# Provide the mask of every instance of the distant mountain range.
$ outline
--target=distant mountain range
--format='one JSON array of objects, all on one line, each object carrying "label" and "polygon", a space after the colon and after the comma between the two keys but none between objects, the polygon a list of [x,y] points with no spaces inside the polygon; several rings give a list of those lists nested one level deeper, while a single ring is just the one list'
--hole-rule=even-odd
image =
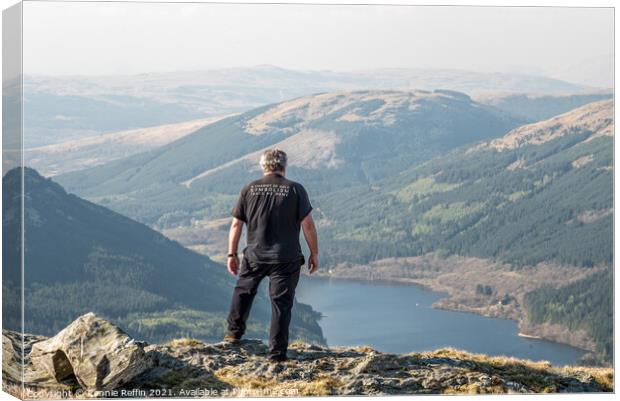
[{"label": "distant mountain range", "polygon": [[[25,266],[24,271],[25,295],[25,332],[46,335],[54,333],[86,311],[94,311],[114,321],[123,322],[132,334],[142,336],[151,341],[164,341],[181,335],[216,340],[223,336],[233,282],[225,267],[204,256],[191,251],[151,229],[105,208],[66,193],[60,185],[39,175],[34,169],[26,168],[24,172],[25,200]],[[20,216],[19,201],[20,169],[12,169],[3,178],[3,293],[3,327],[20,331],[20,271],[16,262],[21,248],[15,241]],[[308,306],[298,303],[294,310],[292,337],[324,343],[317,321],[319,315]],[[258,296],[249,327],[251,335],[266,338],[271,307],[262,291]]]},{"label": "distant mountain range", "polygon": [[[93,167],[115,160],[150,150],[174,141],[226,116],[206,118],[184,122],[122,131],[79,138],[59,143],[27,149],[25,153],[26,164],[36,169],[44,176],[52,176]],[[543,120],[593,101],[612,98],[612,93],[602,92],[598,93],[553,95],[513,94],[489,93],[479,94],[474,100],[500,109],[523,121],[532,122]]]},{"label": "distant mountain range", "polygon": [[260,173],[257,165],[260,150],[277,145],[290,153],[290,174],[304,182],[313,196],[359,185],[367,185],[465,144],[502,135],[523,122],[497,109],[474,102],[466,95],[459,92],[438,91],[360,91],[327,93],[303,97],[258,109],[219,121],[171,143],[156,149],[89,169],[61,175],[57,178],[67,189],[148,224],[162,228],[191,224],[195,219],[211,219],[227,216],[231,205],[243,184]]},{"label": "distant mountain range", "polygon": [[224,117],[209,117],[180,123],[135,129],[92,136],[67,141],[60,143],[27,149],[24,156],[27,165],[36,169],[43,175],[48,177],[68,172],[89,168],[159,147],[182,137],[223,118]]},{"label": "distant mountain range", "polygon": [[472,94],[495,92],[556,94],[589,91],[593,89],[552,78],[519,74],[485,73],[457,70],[421,69],[389,69],[353,72],[318,71],[295,71],[267,65],[254,67],[213,70],[144,74],[121,76],[24,76],[24,102],[27,131],[25,146],[31,148],[104,133],[180,122],[247,111],[268,104],[322,92],[347,91],[368,89],[413,90],[451,89]]}]

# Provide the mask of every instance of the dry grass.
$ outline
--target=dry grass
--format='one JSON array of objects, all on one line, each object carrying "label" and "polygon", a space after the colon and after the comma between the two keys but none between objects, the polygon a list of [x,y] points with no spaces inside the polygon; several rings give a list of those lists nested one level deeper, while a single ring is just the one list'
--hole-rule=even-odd
[{"label": "dry grass", "polygon": [[375,352],[377,351],[370,346],[366,345],[361,345],[363,346],[357,346],[353,348],[354,351],[364,353],[368,353]]},{"label": "dry grass", "polygon": [[173,347],[194,346],[204,345],[204,343],[203,342],[196,339],[190,338],[181,338],[179,339],[174,339],[167,343],[168,346]]},{"label": "dry grass", "polygon": [[506,392],[502,386],[498,386],[482,387],[477,383],[473,383],[471,384],[467,384],[455,389],[456,388],[446,388],[442,394],[449,395],[455,395],[472,394],[470,395],[479,394],[506,394]]},{"label": "dry grass", "polygon": [[325,396],[334,394],[336,389],[340,388],[344,385],[339,379],[325,375],[315,377],[311,382],[305,382],[295,383],[295,387],[299,390],[299,395],[304,396]]},{"label": "dry grass", "polygon": [[265,396],[268,394],[272,395],[291,396],[326,396],[336,394],[336,390],[344,385],[339,379],[328,375],[318,375],[309,381],[298,380],[296,381],[282,381],[280,382],[273,378],[267,378],[259,376],[240,375],[234,367],[224,367],[216,372],[216,377],[223,382],[232,386],[236,389],[234,393],[240,396]]},{"label": "dry grass", "polygon": [[159,388],[170,390],[175,394],[182,390],[205,389],[211,391],[215,391],[219,392],[230,389],[230,384],[221,381],[216,377],[210,374],[203,374],[196,377],[196,369],[186,367],[167,371],[165,375],[159,377],[156,384]]},{"label": "dry grass", "polygon": [[218,370],[215,374],[216,377],[222,381],[227,383],[237,388],[258,389],[263,389],[272,388],[278,385],[278,382],[274,379],[270,379],[259,376],[254,376],[240,375],[234,367],[225,367]]},{"label": "dry grass", "polygon": [[567,374],[572,374],[579,373],[591,375],[597,383],[603,387],[607,391],[613,391],[614,387],[614,368],[598,368],[584,367],[567,366],[557,370]]},{"label": "dry grass", "polygon": [[[410,354],[420,358],[447,358],[471,361],[477,364],[476,370],[498,375],[507,380],[524,384],[537,393],[557,392],[555,386],[549,384],[548,377],[555,375],[590,375],[606,391],[613,391],[614,368],[604,368],[569,366],[555,368],[547,361],[534,361],[502,356],[489,356],[482,354],[474,354],[452,348],[445,348],[430,352]],[[477,383],[464,386],[457,390],[446,390],[455,393],[479,393],[480,389],[476,389]],[[484,392],[504,392],[500,386],[492,386],[484,389]]]},{"label": "dry grass", "polygon": [[516,364],[534,370],[549,370],[551,367],[551,363],[547,361],[534,361],[523,359],[519,359],[506,356],[488,356],[484,354],[476,354],[449,347],[433,351],[419,354],[421,357],[443,357],[464,360],[469,360],[475,362],[488,364],[496,367]]}]

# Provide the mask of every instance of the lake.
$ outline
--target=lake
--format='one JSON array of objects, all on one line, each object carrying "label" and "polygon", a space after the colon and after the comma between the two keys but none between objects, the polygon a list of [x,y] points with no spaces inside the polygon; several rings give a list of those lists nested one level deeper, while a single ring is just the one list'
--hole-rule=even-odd
[{"label": "lake", "polygon": [[309,304],[324,315],[320,323],[329,346],[345,346],[368,345],[380,351],[399,353],[417,352],[446,347],[453,347],[471,352],[492,355],[504,355],[534,360],[548,360],[554,365],[573,364],[584,354],[584,350],[544,340],[518,337],[517,323],[512,320],[489,318],[477,314],[436,309],[432,308],[432,304],[445,295],[417,285],[409,285],[396,283],[352,281],[337,279],[313,278],[302,276],[296,294],[298,301]]}]

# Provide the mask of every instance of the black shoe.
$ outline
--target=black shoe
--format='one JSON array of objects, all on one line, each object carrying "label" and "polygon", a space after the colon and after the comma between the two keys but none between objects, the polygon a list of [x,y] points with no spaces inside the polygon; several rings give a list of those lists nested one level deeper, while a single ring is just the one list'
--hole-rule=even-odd
[{"label": "black shoe", "polygon": [[269,362],[278,363],[287,361],[288,359],[286,355],[269,355],[268,358]]},{"label": "black shoe", "polygon": [[240,338],[230,333],[228,333],[224,336],[223,341],[226,343],[230,344],[235,345],[240,343]]}]

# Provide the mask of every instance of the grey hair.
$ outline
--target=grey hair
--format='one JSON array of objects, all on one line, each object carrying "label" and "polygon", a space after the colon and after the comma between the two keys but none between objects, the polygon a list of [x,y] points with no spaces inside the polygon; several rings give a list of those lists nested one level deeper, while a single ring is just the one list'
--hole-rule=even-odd
[{"label": "grey hair", "polygon": [[272,148],[274,149],[269,149],[263,152],[260,161],[260,165],[264,172],[269,172],[282,171],[286,168],[287,164],[287,154],[283,151],[277,148]]}]

